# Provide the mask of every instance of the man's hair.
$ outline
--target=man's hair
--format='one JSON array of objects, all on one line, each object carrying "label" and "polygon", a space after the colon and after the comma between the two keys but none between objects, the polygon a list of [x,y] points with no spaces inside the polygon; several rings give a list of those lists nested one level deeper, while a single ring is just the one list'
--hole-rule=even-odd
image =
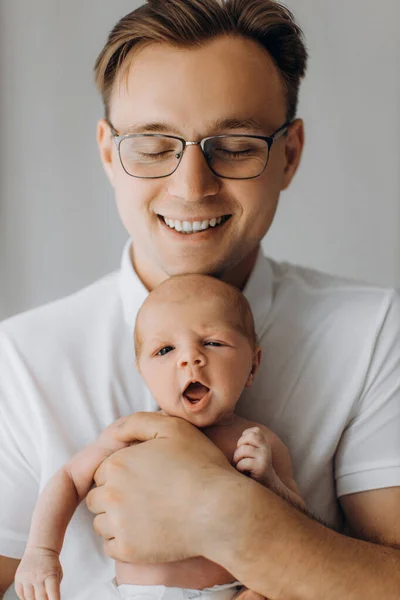
[{"label": "man's hair", "polygon": [[305,74],[307,62],[307,53],[302,32],[288,8],[273,0],[147,0],[147,2],[121,19],[112,30],[104,47],[96,61],[95,68],[96,84],[102,96],[106,119],[110,117],[110,100],[116,78],[128,71],[134,52],[140,48],[155,43],[166,43],[181,48],[196,48],[217,37],[227,35],[249,38],[257,42],[269,53],[279,72],[285,89],[287,105],[287,120],[292,120],[296,115],[300,82]]}]

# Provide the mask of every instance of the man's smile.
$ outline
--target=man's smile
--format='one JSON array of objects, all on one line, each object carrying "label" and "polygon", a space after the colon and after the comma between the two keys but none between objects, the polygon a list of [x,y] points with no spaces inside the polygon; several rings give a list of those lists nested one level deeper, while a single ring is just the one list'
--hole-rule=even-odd
[{"label": "man's smile", "polygon": [[200,219],[200,218],[189,220],[182,220],[161,216],[163,215],[158,215],[160,222],[167,226],[171,230],[183,234],[198,234],[207,231],[220,228],[229,220],[232,215],[227,215],[205,219]]}]

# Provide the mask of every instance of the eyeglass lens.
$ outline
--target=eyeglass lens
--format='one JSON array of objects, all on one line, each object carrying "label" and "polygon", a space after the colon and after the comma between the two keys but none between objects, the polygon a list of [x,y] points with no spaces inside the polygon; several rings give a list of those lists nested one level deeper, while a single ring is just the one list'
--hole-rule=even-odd
[{"label": "eyeglass lens", "polygon": [[[227,136],[208,139],[204,145],[204,152],[207,162],[214,173],[223,177],[242,178],[251,178],[260,175],[267,164],[269,151],[267,141],[246,136]],[[133,176],[147,178],[166,176],[174,172],[180,161],[183,149],[183,144],[180,140],[162,135],[158,136],[136,136],[122,139],[119,148],[122,165],[127,173]]]}]

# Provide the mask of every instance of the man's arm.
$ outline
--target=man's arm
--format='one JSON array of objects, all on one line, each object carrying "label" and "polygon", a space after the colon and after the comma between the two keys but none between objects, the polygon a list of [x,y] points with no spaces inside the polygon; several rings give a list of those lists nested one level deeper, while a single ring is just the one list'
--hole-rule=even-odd
[{"label": "man's arm", "polygon": [[0,600],[2,599],[5,593],[12,584],[14,579],[14,576],[20,561],[19,559],[15,559],[3,556],[0,556]]},{"label": "man's arm", "polygon": [[400,550],[400,487],[392,487],[390,488],[380,489],[346,495],[341,497],[339,501],[346,517],[349,533],[355,537],[364,540],[371,541],[385,545],[396,547]]},{"label": "man's arm", "polygon": [[[338,600],[372,600],[378,598],[397,600],[400,596],[400,550],[346,537],[331,530],[296,510],[275,495],[248,479],[242,494],[234,496],[225,486],[223,493],[225,510],[230,516],[229,520],[218,512],[214,524],[219,524],[215,534],[221,538],[222,544],[215,538],[209,542],[209,558],[222,564],[249,588],[274,599],[285,600],[297,599],[302,600]],[[398,508],[388,516],[395,530],[400,527],[400,517]],[[218,501],[214,509],[218,511]]]},{"label": "man's arm", "polygon": [[[260,484],[236,471],[214,444],[187,422],[157,414],[135,413],[120,431],[120,440],[136,440],[146,442],[118,452],[102,464],[96,474],[97,488],[90,491],[87,500],[89,509],[96,514],[95,529],[105,540],[105,551],[112,558],[128,562],[166,562],[201,555],[223,566],[248,588],[273,600],[377,600],[400,600],[400,550],[346,537],[331,530],[301,512]],[[387,517],[395,531],[399,529],[400,515],[397,505]],[[159,544],[159,530],[163,530],[163,545]]]}]

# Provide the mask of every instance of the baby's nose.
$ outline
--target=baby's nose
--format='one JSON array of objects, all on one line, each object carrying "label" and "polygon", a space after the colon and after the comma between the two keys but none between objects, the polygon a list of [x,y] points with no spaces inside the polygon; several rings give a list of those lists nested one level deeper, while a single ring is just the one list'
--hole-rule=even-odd
[{"label": "baby's nose", "polygon": [[202,353],[198,352],[191,351],[183,354],[180,358],[179,363],[181,367],[193,366],[202,367],[205,363],[205,358]]}]

